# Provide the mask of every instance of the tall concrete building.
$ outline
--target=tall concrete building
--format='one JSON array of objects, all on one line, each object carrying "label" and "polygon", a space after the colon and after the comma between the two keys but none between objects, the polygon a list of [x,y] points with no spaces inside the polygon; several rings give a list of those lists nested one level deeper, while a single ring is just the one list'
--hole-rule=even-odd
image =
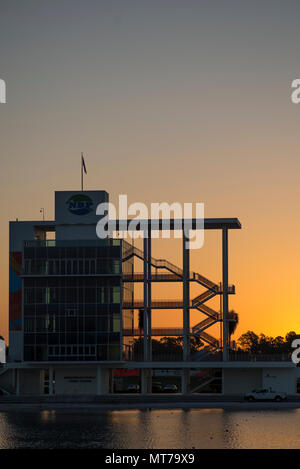
[{"label": "tall concrete building", "polygon": [[[133,310],[127,309],[122,315],[122,301],[133,302],[133,283],[124,284],[122,280],[122,273],[132,271],[133,261],[132,256],[122,263],[125,248],[128,254],[130,244],[117,239],[98,239],[95,228],[100,217],[95,215],[98,204],[108,202],[108,194],[104,191],[75,192],[71,191],[60,191],[55,193],[55,221],[10,221],[10,290],[9,313],[9,361],[24,364],[23,368],[17,369],[18,386],[21,392],[42,392],[44,372],[37,364],[50,363],[62,363],[57,367],[55,379],[56,392],[63,392],[80,390],[80,382],[88,393],[107,390],[112,367],[127,357],[129,336],[122,337],[122,330],[133,328]],[[109,368],[101,367],[76,367],[77,379],[64,379],[68,374],[72,376],[74,369],[68,369],[67,363],[84,362],[96,362],[109,363]],[[50,366],[50,391],[53,392],[53,368]]]}]

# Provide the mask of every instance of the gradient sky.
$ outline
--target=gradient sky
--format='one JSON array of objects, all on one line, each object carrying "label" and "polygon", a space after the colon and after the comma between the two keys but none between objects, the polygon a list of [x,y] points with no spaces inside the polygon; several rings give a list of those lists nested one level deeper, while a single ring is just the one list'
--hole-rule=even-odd
[{"label": "gradient sky", "polygon": [[[180,0],[0,0],[0,77],[7,83],[7,104],[0,104],[1,198],[0,259],[0,333],[7,335],[8,299],[8,221],[15,219],[40,219],[40,207],[45,207],[46,218],[53,219],[54,191],[80,189],[80,152],[84,150],[88,172],[87,189],[106,189],[115,202],[119,193],[126,193],[130,202],[204,202],[206,217],[240,217],[244,230],[230,233],[230,282],[236,284],[237,294],[230,304],[240,314],[239,335],[248,329],[272,335],[284,335],[290,330],[300,331],[299,264],[300,260],[299,233],[300,105],[291,104],[291,80],[300,77],[300,1]],[[220,282],[220,239],[216,233],[208,233],[204,249],[193,254],[192,268]],[[180,262],[178,251],[171,244],[156,249],[154,255]],[[164,325],[174,322],[174,316],[166,314],[157,321]]]}]

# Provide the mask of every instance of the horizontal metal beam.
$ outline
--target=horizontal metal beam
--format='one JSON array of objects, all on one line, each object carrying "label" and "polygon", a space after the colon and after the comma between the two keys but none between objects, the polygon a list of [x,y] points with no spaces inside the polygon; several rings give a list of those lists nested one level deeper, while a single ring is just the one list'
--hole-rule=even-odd
[{"label": "horizontal metal beam", "polygon": [[[147,227],[148,230],[164,230],[168,229],[173,230],[178,230],[182,229],[183,222],[185,222],[187,226],[191,226],[191,229],[195,229],[203,223],[203,219],[194,219],[159,219],[137,220],[136,219],[130,220],[131,219],[123,220],[109,220],[108,225],[109,229],[116,230],[127,230],[130,222],[134,220],[135,224],[135,231],[139,231],[143,230],[143,227]],[[209,230],[226,228],[229,229],[241,229],[241,224],[238,218],[205,218],[204,221],[204,229],[211,229]]]},{"label": "horizontal metal beam", "polygon": [[[228,229],[241,229],[241,224],[238,218],[204,218],[204,228],[210,230],[227,228]],[[170,227],[167,228],[171,230],[181,229],[183,219],[150,219],[148,220],[139,220],[140,224],[147,225],[148,222],[149,229],[152,225],[152,230],[162,230],[164,225],[170,223]],[[72,226],[72,223],[58,223],[55,221],[12,221],[9,223],[28,224],[35,225],[35,228],[47,231],[55,231],[55,226]],[[116,225],[116,230],[126,230],[129,223],[133,220],[129,219],[127,220],[110,220],[108,223],[113,229]],[[184,223],[191,223],[192,229],[196,229],[203,220],[194,218],[192,219],[186,219]],[[96,226],[96,223],[89,223],[88,226]],[[139,226],[137,226],[136,231],[140,230]],[[134,219],[136,225],[138,220]],[[84,225],[86,224],[78,223],[78,225]],[[153,228],[154,224],[156,228]]]},{"label": "horizontal metal beam", "polygon": [[182,360],[178,361],[154,361],[150,362],[134,361],[66,361],[68,362],[58,361],[30,362],[14,363],[9,363],[5,364],[5,368],[10,369],[44,369],[49,367],[49,365],[55,365],[55,368],[67,368],[71,366],[80,367],[87,367],[100,366],[111,369],[118,368],[132,369],[147,368],[164,368],[168,369],[181,368],[239,368],[243,369],[248,368],[285,368],[289,369],[296,368],[296,366],[291,360],[287,361],[282,361],[279,357],[278,361],[261,361],[229,360],[225,362],[219,361],[195,361],[183,362]]}]

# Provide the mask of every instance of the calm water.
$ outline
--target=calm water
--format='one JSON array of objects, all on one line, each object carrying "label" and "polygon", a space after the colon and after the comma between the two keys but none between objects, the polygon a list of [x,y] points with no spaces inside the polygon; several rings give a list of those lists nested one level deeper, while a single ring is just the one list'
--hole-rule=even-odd
[{"label": "calm water", "polygon": [[295,409],[279,410],[261,410],[235,411],[219,409],[171,410],[135,410],[99,411],[94,409],[74,410],[60,410],[20,411],[0,412],[0,448],[104,448],[108,449],[135,448],[248,448],[300,448],[300,410]]}]

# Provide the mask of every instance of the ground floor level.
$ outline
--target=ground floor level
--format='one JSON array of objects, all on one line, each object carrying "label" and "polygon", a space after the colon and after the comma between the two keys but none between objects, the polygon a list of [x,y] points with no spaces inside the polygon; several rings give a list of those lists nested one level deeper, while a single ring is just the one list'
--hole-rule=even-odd
[{"label": "ground floor level", "polygon": [[271,389],[293,395],[300,393],[300,369],[290,364],[274,363],[270,365],[250,364],[242,364],[211,366],[207,365],[202,367],[200,363],[198,368],[166,367],[145,368],[145,364],[134,367],[126,367],[118,368],[114,366],[107,367],[103,364],[49,364],[42,366],[8,364],[0,370],[0,394],[32,395],[98,395],[128,393],[145,394],[158,393],[205,394],[240,395],[258,388]]}]

